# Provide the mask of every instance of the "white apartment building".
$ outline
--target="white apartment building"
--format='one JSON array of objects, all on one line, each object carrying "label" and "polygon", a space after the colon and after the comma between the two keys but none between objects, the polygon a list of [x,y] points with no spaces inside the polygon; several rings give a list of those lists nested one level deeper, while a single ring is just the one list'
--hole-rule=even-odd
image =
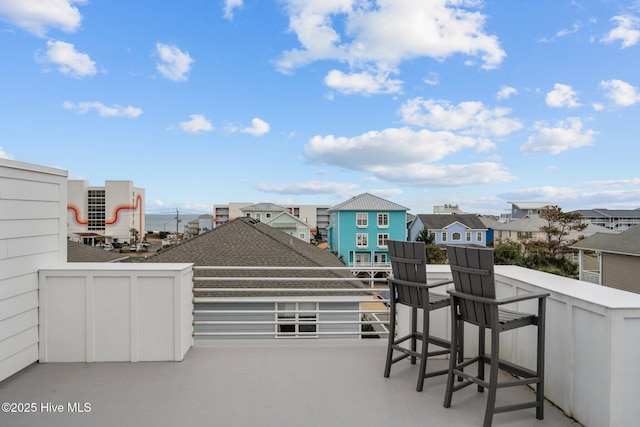
[{"label": "white apartment building", "polygon": [[99,239],[104,238],[105,243],[119,242],[128,244],[132,238],[132,229],[137,230],[139,240],[144,236],[145,224],[144,208],[145,200],[145,190],[134,186],[133,181],[105,181],[105,186],[90,186],[87,181],[79,180],[68,180],[67,233],[68,238],[74,241],[93,244]]}]

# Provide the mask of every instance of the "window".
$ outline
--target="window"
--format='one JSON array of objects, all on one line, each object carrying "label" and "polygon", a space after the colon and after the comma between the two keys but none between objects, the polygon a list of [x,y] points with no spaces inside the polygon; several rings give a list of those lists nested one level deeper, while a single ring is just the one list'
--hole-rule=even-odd
[{"label": "window", "polygon": [[453,232],[455,233],[452,233],[452,240],[455,241],[460,241],[461,239],[461,233],[457,232]]},{"label": "window", "polygon": [[357,265],[371,265],[371,254],[368,252],[364,253],[355,253],[354,256],[354,264]]},{"label": "window", "polygon": [[447,240],[447,232],[442,232],[442,235],[441,236],[442,242],[446,242]]},{"label": "window", "polygon": [[360,248],[366,248],[368,245],[368,234],[364,233],[357,233],[356,236],[356,246]]},{"label": "window", "polygon": [[389,214],[387,213],[378,213],[377,217],[378,219],[377,223],[379,228],[388,228],[389,226]]},{"label": "window", "polygon": [[386,264],[388,264],[388,260],[387,253],[376,253],[374,256],[374,261],[375,265]]},{"label": "window", "polygon": [[389,240],[389,234],[385,233],[383,233],[377,235],[377,246],[380,248],[386,248],[387,246],[387,240]]},{"label": "window", "polygon": [[471,238],[472,234],[471,232],[466,232],[466,240],[467,242],[471,242]]},{"label": "window", "polygon": [[317,317],[318,307],[317,303],[277,303],[276,327],[277,337],[283,338],[290,337],[299,337],[304,336],[313,337],[317,337]]},{"label": "window", "polygon": [[476,240],[479,242],[482,242],[483,241],[483,237],[482,232],[477,232]]},{"label": "window", "polygon": [[358,228],[366,228],[368,225],[368,214],[366,213],[357,213],[356,216],[356,224]]}]

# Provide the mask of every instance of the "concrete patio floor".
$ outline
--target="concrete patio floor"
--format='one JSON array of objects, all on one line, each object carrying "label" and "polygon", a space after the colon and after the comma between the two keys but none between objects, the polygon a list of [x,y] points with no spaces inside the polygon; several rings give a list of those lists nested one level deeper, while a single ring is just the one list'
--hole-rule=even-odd
[{"label": "concrete patio floor", "polygon": [[[428,379],[422,393],[415,392],[417,367],[404,360],[394,365],[389,379],[383,378],[386,340],[198,340],[182,362],[96,363],[67,363],[35,364],[0,383],[0,401],[26,405],[36,409],[35,413],[0,413],[1,427],[81,427],[177,426],[181,427],[222,426],[246,427],[267,426],[421,426],[482,426],[486,393],[478,393],[473,385],[454,394],[452,408],[442,407],[445,387],[445,376]],[[580,426],[547,401],[544,420],[537,420],[533,409],[495,415],[493,425],[515,427]],[[533,399],[534,392],[524,386],[497,393],[499,404]],[[433,368],[446,366],[447,360],[435,360]]]}]

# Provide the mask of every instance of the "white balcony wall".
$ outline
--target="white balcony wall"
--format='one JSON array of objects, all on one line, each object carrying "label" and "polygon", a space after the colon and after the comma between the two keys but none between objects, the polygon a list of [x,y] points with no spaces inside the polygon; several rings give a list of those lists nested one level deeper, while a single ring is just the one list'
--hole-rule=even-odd
[{"label": "white balcony wall", "polygon": [[0,381],[38,360],[38,270],[43,267],[66,262],[66,227],[67,171],[0,159]]},{"label": "white balcony wall", "polygon": [[40,362],[163,361],[180,361],[193,344],[192,332],[193,312],[192,277],[192,264],[157,264],[74,263],[40,269]]},{"label": "white balcony wall", "polygon": [[[640,295],[515,266],[495,266],[498,297],[505,297],[535,292],[549,292],[546,314],[546,354],[545,397],[585,426],[623,426],[636,425],[640,415],[640,405],[636,403],[640,390]],[[501,334],[501,358],[535,369],[536,327],[529,327]],[[450,337],[448,309],[432,313],[432,330],[435,335]],[[465,352],[467,357],[477,353],[477,328],[467,325],[465,329]],[[442,265],[427,268],[429,280],[451,278],[449,267]],[[508,308],[533,313],[537,312],[537,300],[511,304]],[[398,322],[401,333],[408,331],[408,312],[400,311]]]}]

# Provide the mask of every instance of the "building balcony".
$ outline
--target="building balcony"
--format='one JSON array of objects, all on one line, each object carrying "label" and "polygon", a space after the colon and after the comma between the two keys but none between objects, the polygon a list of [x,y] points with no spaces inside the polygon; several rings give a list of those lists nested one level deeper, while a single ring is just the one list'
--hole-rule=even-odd
[{"label": "building balcony", "polygon": [[[410,426],[439,425],[481,426],[486,395],[471,387],[455,394],[451,409],[443,408],[445,377],[427,379],[423,393],[414,391],[418,365],[395,363],[389,379],[384,378],[386,308],[376,286],[328,294],[310,286],[294,295],[283,289],[253,297],[245,286],[243,295],[217,294],[202,297],[193,292],[191,265],[102,265],[78,263],[40,270],[40,363],[29,366],[0,383],[0,401],[11,403],[23,413],[1,413],[2,426],[94,426],[175,425],[294,426],[303,425],[370,426],[395,425]],[[583,282],[513,266],[495,266],[499,295],[506,296],[539,291],[550,292],[547,307],[546,397],[545,420],[537,420],[532,409],[495,415],[493,426],[629,426],[640,420],[640,408],[635,402],[640,394],[640,296]],[[278,337],[278,325],[284,323],[276,304],[316,303],[316,334]],[[528,366],[535,362],[535,331],[508,333],[501,344],[501,358]],[[227,311],[233,320],[213,319],[229,331],[215,336],[195,333],[199,310]],[[355,329],[344,335],[333,329],[323,334],[322,324],[334,326],[340,321],[326,316],[342,309],[328,304],[343,301],[353,305],[344,322]],[[524,386],[497,395],[500,405],[521,401],[534,391]],[[448,313],[438,313],[431,323],[435,335],[449,335]],[[449,266],[427,266],[430,280],[450,279]],[[271,331],[256,337],[232,327],[232,322],[247,329],[258,325]],[[471,354],[477,350],[473,328],[466,328],[466,350]],[[397,318],[399,333],[407,329],[407,313],[401,310]],[[198,304],[238,302],[233,310],[219,306],[201,308]],[[375,325],[373,339],[366,339],[360,328],[364,324]],[[252,288],[265,278],[260,269],[245,268],[257,279]],[[513,309],[536,312],[527,301]],[[433,368],[448,366],[446,358],[433,361]],[[309,308],[296,307],[289,314],[309,313]],[[296,278],[288,274],[284,283]],[[260,309],[248,303],[261,303]],[[251,317],[266,314],[266,319]]]}]

